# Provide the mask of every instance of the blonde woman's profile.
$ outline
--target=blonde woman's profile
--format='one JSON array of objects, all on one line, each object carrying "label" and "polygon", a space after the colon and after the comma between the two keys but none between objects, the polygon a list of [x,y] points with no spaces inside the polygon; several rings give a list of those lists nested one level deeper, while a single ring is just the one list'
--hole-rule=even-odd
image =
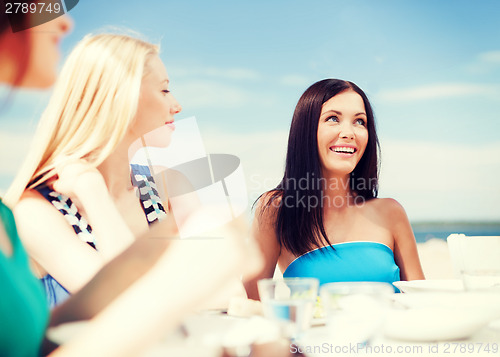
[{"label": "blonde woman's profile", "polygon": [[[32,146],[22,168],[5,196],[5,202],[14,207],[20,235],[43,283],[52,307],[57,305],[88,282],[102,266],[129,246],[135,237],[145,233],[149,225],[166,217],[165,207],[168,203],[161,202],[152,176],[147,167],[131,173],[128,157],[128,151],[133,142],[154,129],[173,123],[175,115],[182,109],[169,90],[169,76],[159,56],[159,48],[145,41],[125,35],[113,34],[87,35],[73,50],[64,64],[47,107],[43,114]],[[137,195],[134,184],[140,188],[144,186],[149,188],[146,195]]]}]

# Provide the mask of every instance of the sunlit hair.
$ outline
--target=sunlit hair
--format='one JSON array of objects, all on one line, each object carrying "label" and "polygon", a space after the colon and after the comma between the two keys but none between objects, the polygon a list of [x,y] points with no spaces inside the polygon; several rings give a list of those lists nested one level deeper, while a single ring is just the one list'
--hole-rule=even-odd
[{"label": "sunlit hair", "polygon": [[158,53],[159,47],[127,35],[104,34],[86,36],[73,50],[66,61],[56,82],[52,96],[46,109],[43,114],[36,134],[28,155],[20,171],[5,196],[4,202],[12,206],[17,203],[24,190],[32,188],[46,182],[55,176],[57,166],[83,158],[91,165],[97,167],[113,152],[124,137],[136,114],[141,86],[147,60]]}]

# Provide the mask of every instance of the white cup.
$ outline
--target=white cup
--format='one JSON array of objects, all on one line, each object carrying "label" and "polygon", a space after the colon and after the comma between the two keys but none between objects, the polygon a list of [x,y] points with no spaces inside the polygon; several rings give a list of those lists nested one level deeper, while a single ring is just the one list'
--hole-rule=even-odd
[{"label": "white cup", "polygon": [[461,234],[455,234],[449,236],[447,240],[450,250],[450,254],[455,271],[458,271],[463,281],[466,290],[471,290],[500,291],[500,236],[468,236]]}]

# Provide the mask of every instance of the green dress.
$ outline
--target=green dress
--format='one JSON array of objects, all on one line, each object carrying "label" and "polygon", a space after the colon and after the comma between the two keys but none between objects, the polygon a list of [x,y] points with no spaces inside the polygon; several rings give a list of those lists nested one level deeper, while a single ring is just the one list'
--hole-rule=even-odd
[{"label": "green dress", "polygon": [[0,218],[12,245],[13,251],[12,256],[7,256],[0,249],[0,356],[37,356],[45,333],[49,316],[48,304],[41,284],[30,271],[28,257],[19,239],[12,213],[0,200]]}]

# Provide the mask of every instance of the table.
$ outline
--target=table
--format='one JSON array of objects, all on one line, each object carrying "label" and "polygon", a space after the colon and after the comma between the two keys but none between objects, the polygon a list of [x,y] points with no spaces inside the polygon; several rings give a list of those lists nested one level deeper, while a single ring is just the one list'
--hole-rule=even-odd
[{"label": "table", "polygon": [[[252,351],[251,357],[267,357],[294,356],[321,357],[350,355],[385,356],[383,355],[424,356],[500,356],[500,322],[497,326],[485,326],[468,338],[461,340],[449,340],[426,342],[415,342],[392,339],[380,334],[367,345],[343,344],[335,343],[328,335],[327,327],[323,325],[312,327],[298,345],[284,340],[278,340],[271,338],[267,341],[254,345]],[[187,323],[187,328],[190,333],[189,337],[179,337],[179,333],[173,335],[151,348],[144,356],[148,357],[166,356],[209,357],[247,356],[250,351],[245,343],[254,337],[251,325],[256,328],[259,324],[255,318],[238,318],[221,314],[203,313],[196,316],[192,316]],[[238,336],[238,331],[243,332],[247,323],[246,336]],[[265,324],[260,324],[261,328],[266,329]],[[225,350],[221,345],[228,346]],[[262,334],[267,334],[261,330]]]},{"label": "table", "polygon": [[[368,345],[353,346],[347,343],[337,343],[331,338],[325,325],[314,326],[306,332],[298,344],[301,348],[283,339],[278,339],[280,331],[272,328],[276,325],[260,316],[248,318],[233,317],[220,312],[205,311],[186,318],[182,328],[170,334],[143,353],[145,357],[173,356],[178,357],[214,357],[247,356],[251,352],[251,357],[280,357],[297,356],[320,357],[352,355],[382,356],[386,355],[401,356],[500,356],[500,319],[491,325],[480,328],[465,339],[457,340],[444,340],[425,342],[392,339],[381,333],[374,337]],[[63,342],[76,333],[85,323],[80,322],[58,327],[59,337],[55,336],[55,342]],[[412,295],[419,301],[424,301],[426,295]],[[448,295],[449,298],[457,300],[457,295]],[[255,341],[261,341],[253,344],[252,350],[248,347]],[[500,299],[498,307],[500,311]]]}]

